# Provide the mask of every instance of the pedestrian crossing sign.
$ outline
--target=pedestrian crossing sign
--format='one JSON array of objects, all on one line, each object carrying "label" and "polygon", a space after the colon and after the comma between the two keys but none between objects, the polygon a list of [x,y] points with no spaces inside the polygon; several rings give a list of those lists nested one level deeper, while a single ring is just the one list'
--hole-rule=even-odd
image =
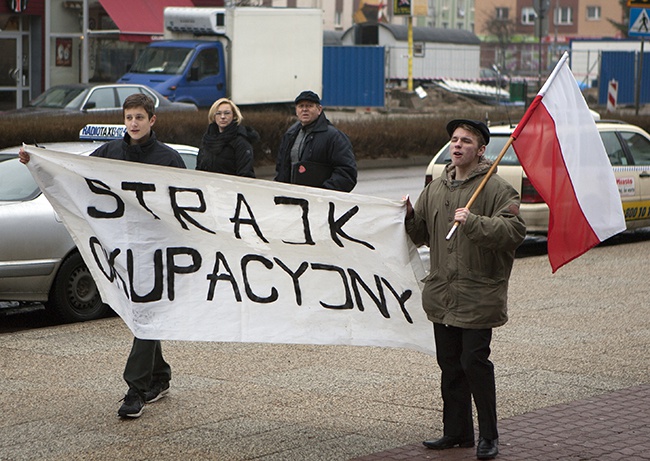
[{"label": "pedestrian crossing sign", "polygon": [[650,18],[648,12],[648,8],[630,8],[630,26],[628,31],[628,35],[632,37],[634,36],[643,37],[650,36]]}]

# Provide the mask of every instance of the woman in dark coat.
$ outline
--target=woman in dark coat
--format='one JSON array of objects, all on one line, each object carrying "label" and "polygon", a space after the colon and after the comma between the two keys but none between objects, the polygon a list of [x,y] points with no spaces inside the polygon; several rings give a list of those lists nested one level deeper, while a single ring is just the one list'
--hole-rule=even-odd
[{"label": "woman in dark coat", "polygon": [[215,102],[209,110],[208,119],[209,125],[203,136],[197,159],[196,169],[199,170],[239,176],[255,177],[253,165],[254,159],[251,143],[259,140],[259,135],[254,129],[241,125],[242,117],[240,110],[233,102],[226,98],[221,98]]}]

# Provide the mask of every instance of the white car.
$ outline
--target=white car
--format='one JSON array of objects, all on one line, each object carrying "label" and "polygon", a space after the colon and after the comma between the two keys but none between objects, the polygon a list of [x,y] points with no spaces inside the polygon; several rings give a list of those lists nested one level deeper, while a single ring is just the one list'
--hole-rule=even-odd
[{"label": "white car", "polygon": [[[102,303],[94,282],[71,238],[47,199],[41,192],[28,169],[17,158],[19,146],[0,150],[0,225],[2,232],[0,243],[0,301],[37,302],[44,303],[48,314],[57,321],[67,322],[84,321],[102,317],[110,313],[110,307]],[[43,146],[56,151],[82,155],[88,155],[109,139],[123,137],[124,125],[93,125],[84,127],[80,134],[80,139],[102,139],[97,141],[50,143]],[[192,146],[168,144],[180,153],[188,169],[195,169],[198,148]]]},{"label": "white car", "polygon": [[[633,229],[650,226],[650,134],[636,126],[616,121],[596,121],[597,126],[614,171],[625,217],[627,229]],[[497,167],[497,174],[507,180],[521,195],[521,215],[525,222],[528,234],[548,234],[549,209],[527,178],[512,147],[510,147]],[[499,154],[514,130],[515,125],[499,125],[490,127],[491,138],[486,150],[485,156],[494,160]],[[444,167],[450,160],[448,142],[433,158],[426,170],[425,184],[429,183],[432,179],[441,175]]]}]

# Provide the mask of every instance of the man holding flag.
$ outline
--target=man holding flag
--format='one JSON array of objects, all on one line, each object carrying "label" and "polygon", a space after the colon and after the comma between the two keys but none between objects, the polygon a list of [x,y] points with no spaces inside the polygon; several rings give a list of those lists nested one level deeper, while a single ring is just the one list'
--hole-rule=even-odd
[{"label": "man holding flag", "polygon": [[[423,442],[426,447],[439,450],[456,447],[471,447],[474,443],[471,407],[472,395],[477,406],[480,436],[477,451],[477,459],[492,459],[498,455],[493,367],[489,360],[491,328],[506,323],[507,282],[514,257],[514,250],[524,237],[523,223],[518,218],[518,195],[499,186],[492,173],[511,144],[530,181],[549,206],[548,253],[553,272],[606,239],[624,230],[626,226],[614,175],[594,120],[568,66],[568,54],[565,53],[529,108],[492,166],[481,157],[490,138],[488,127],[478,121],[456,120],[449,123],[451,162],[440,177],[427,187],[413,208],[407,199],[406,227],[415,243],[428,243],[431,249],[431,274],[427,278],[422,298],[425,311],[434,325],[438,362],[442,371],[442,383],[444,436],[440,439]],[[464,207],[454,209],[463,190],[471,194]],[[459,226],[462,230],[456,239],[451,239]],[[489,262],[502,264],[489,268]],[[501,313],[501,317],[485,317]]]},{"label": "man holding flag", "polygon": [[[444,433],[442,438],[423,442],[427,448],[441,450],[456,447],[471,447],[475,444],[472,411],[472,396],[476,405],[479,425],[478,459],[494,459],[498,453],[498,439],[494,367],[489,359],[492,329],[507,323],[507,289],[516,249],[525,238],[525,225],[519,214],[519,196],[515,189],[500,177],[492,175],[491,161],[483,156],[490,137],[489,129],[483,122],[471,120],[453,120],[447,125],[450,141],[451,161],[441,176],[430,183],[421,194],[413,208],[407,199],[406,229],[415,245],[427,244],[430,248],[430,275],[426,278],[422,296],[423,307],[434,327],[437,360],[441,370],[441,385]],[[450,239],[450,224],[460,223],[458,235]]]}]

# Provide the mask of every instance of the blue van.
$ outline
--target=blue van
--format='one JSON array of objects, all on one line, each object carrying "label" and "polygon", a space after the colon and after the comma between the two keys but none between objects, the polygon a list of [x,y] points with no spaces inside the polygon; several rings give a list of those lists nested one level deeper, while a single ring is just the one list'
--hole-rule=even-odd
[{"label": "blue van", "polygon": [[171,101],[192,103],[201,108],[210,107],[214,101],[227,95],[227,81],[223,45],[218,41],[189,40],[155,41],[145,48],[129,71],[119,79],[117,83],[137,83],[146,85],[158,91]]}]

